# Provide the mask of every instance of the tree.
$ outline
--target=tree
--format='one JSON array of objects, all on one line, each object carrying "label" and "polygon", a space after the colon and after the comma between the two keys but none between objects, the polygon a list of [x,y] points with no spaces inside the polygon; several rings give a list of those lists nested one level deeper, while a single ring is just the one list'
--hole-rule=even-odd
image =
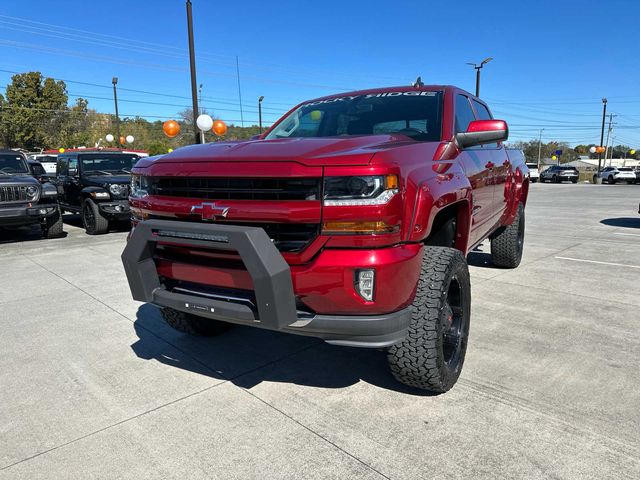
[{"label": "tree", "polygon": [[11,82],[6,88],[6,96],[1,99],[2,114],[0,118],[0,134],[5,147],[20,147],[28,149],[45,148],[55,144],[58,139],[61,125],[61,117],[59,113],[67,110],[67,95],[65,83],[51,78],[44,78],[39,71],[14,75]]}]

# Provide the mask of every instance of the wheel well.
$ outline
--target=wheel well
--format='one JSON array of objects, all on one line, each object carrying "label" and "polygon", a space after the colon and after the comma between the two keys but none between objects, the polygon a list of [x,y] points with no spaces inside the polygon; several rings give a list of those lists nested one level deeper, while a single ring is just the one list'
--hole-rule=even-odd
[{"label": "wheel well", "polygon": [[468,236],[468,223],[469,215],[467,202],[463,201],[448,206],[439,211],[433,220],[429,235],[424,241],[425,245],[433,246],[450,247],[460,250],[464,253],[466,251]]}]

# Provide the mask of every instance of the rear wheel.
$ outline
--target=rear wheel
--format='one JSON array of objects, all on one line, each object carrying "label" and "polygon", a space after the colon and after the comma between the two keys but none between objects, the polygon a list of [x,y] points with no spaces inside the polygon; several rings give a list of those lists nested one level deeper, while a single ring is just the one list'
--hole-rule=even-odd
[{"label": "rear wheel", "polygon": [[464,361],[470,325],[470,304],[471,298],[469,273],[466,261],[461,252],[453,248],[425,246],[422,267],[415,298],[410,308],[412,317],[407,335],[403,341],[390,347],[387,358],[392,373],[397,380],[406,385],[439,393],[446,392],[455,384],[460,374]]},{"label": "rear wheel", "polygon": [[82,218],[86,233],[92,235],[105,234],[108,230],[109,224],[108,220],[101,215],[98,206],[90,199],[85,199],[82,211]]},{"label": "rear wheel", "polygon": [[515,268],[520,264],[523,252],[525,228],[525,216],[523,203],[519,203],[516,216],[511,224],[505,227],[496,235],[491,240],[491,254],[494,265],[505,268]]},{"label": "rear wheel", "polygon": [[204,318],[176,310],[171,308],[166,307],[161,309],[161,313],[164,320],[174,329],[187,334],[210,337],[218,335],[226,331],[232,326],[228,323]]},{"label": "rear wheel", "polygon": [[552,178],[552,183],[559,183],[559,180],[557,176],[555,175],[553,175]]},{"label": "rear wheel", "polygon": [[570,181],[574,184],[576,184],[578,181],[578,179],[573,179]]}]

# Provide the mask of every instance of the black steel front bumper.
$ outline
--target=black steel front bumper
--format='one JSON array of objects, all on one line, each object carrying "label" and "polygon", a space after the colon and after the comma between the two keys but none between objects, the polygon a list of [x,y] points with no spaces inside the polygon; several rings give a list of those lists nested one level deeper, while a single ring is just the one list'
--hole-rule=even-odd
[{"label": "black steel front bumper", "polygon": [[[317,315],[297,311],[295,298],[289,266],[262,228],[159,220],[148,220],[137,224],[122,255],[122,259],[129,284],[134,299],[217,320],[321,338],[330,343],[344,345],[376,348],[389,346],[400,341],[405,337],[411,316],[408,309],[383,315],[367,316]],[[204,292],[177,289],[173,290],[162,284],[157,272],[153,256],[158,242],[165,244],[211,248],[238,252],[252,279],[255,292],[255,305],[249,305],[245,302],[237,302],[232,298],[223,299],[218,296],[209,296]]]},{"label": "black steel front bumper", "polygon": [[36,205],[34,206],[0,206],[0,226],[12,226],[29,225],[41,223],[47,218],[57,213],[57,204],[48,204]]}]

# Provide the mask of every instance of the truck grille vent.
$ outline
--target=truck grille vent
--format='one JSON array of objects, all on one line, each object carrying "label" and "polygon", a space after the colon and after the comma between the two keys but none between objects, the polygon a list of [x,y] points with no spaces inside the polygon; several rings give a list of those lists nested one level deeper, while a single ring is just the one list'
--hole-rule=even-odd
[{"label": "truck grille vent", "polygon": [[27,186],[0,186],[0,203],[2,202],[6,203],[13,202],[24,202],[28,201]]},{"label": "truck grille vent", "polygon": [[151,181],[150,194],[177,197],[219,200],[320,200],[320,194],[321,182],[319,178],[210,178],[188,177],[154,177]]},{"label": "truck grille vent", "polygon": [[[308,246],[319,234],[320,224],[282,223],[260,223],[238,222],[221,221],[216,223],[227,225],[237,225],[263,228],[278,250],[282,252],[297,252],[302,250]],[[150,215],[149,219],[166,219],[166,217]],[[191,220],[181,219],[183,221],[190,221],[201,222],[201,220],[195,219]]]}]

